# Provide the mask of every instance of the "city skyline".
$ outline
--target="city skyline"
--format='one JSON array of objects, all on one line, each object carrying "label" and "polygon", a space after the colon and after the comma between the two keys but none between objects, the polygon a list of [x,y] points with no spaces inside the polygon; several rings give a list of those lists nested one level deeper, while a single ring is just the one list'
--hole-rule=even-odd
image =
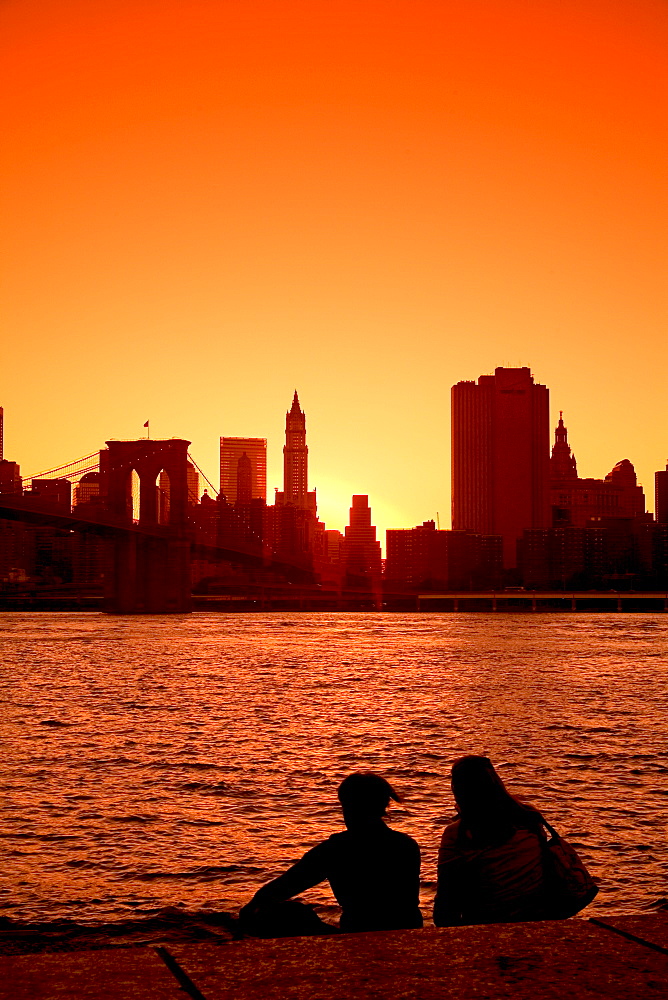
[{"label": "city skyline", "polygon": [[563,409],[581,477],[602,478],[625,457],[632,461],[653,510],[653,477],[668,457],[666,236],[668,205],[665,193],[668,12],[659,2],[486,0],[457,6],[424,2],[312,4],[288,0],[279,19],[268,2],[113,0],[99,9],[79,0],[8,0],[1,8],[3,131],[13,139],[2,151],[4,283],[0,295],[5,337],[0,395],[5,411],[5,455],[30,476],[100,447],[107,438],[138,438],[148,417],[153,437],[185,437],[206,476],[217,482],[219,436],[266,437],[268,498],[282,482],[283,413],[295,387],[308,418],[309,483],[327,527],[344,529],[352,494],[367,495],[379,532],[437,517],[447,526],[450,500],[449,386],[498,367],[528,367],[551,392],[550,430]]},{"label": "city skyline", "polygon": [[[666,521],[665,484],[668,469],[654,469],[651,488],[645,493],[632,461],[624,457],[603,477],[580,477],[575,454],[570,446],[562,409],[557,423],[550,427],[549,387],[536,382],[530,368],[496,367],[493,374],[482,375],[476,380],[460,380],[451,387],[451,528],[503,537],[505,567],[513,567],[515,543],[527,527],[546,527],[561,520],[557,507],[574,503],[573,488],[592,494],[577,501],[576,523],[584,525],[592,516],[614,516],[633,518],[647,514],[651,520]],[[219,486],[218,490],[198,465],[188,461],[190,503],[209,491],[230,505],[260,500],[264,505],[289,506],[307,511],[324,524],[315,489],[309,491],[306,418],[296,389],[285,417],[282,487],[274,486],[274,497],[267,497],[267,438],[219,437]],[[24,486],[68,484],[70,499],[75,499],[81,485],[99,476],[82,474],[101,467],[94,454],[33,476],[23,474],[20,461],[5,459],[7,485],[17,475]],[[125,442],[168,444],[171,439],[151,438],[146,421],[146,435]],[[0,445],[4,435],[4,408],[0,405]],[[117,445],[120,439],[110,439],[100,452],[100,460],[111,444]],[[164,472],[160,472],[157,485],[162,489]],[[625,497],[611,500],[620,488]],[[169,496],[169,479],[165,488]]]}]

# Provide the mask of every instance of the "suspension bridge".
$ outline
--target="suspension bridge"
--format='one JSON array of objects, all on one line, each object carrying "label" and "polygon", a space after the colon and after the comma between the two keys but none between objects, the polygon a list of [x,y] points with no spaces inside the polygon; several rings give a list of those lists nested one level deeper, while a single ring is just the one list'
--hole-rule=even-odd
[{"label": "suspension bridge", "polygon": [[[88,532],[106,539],[105,608],[113,612],[183,612],[191,609],[190,563],[193,558],[215,562],[224,561],[286,573],[305,567],[268,559],[258,550],[199,543],[195,538],[189,518],[189,507],[199,501],[197,481],[189,469],[195,470],[216,497],[218,492],[188,450],[189,442],[179,439],[156,440],[142,439],[134,441],[108,441],[105,448],[25,478],[24,485],[28,487],[20,497],[0,493],[0,518],[69,531]],[[70,511],[49,509],[40,499],[40,483],[45,480],[66,480],[75,487],[83,486],[90,473],[98,473],[99,504],[76,504]],[[158,501],[157,479],[164,471],[169,480],[169,501],[166,516]],[[91,478],[86,482],[92,489],[96,481]]]}]

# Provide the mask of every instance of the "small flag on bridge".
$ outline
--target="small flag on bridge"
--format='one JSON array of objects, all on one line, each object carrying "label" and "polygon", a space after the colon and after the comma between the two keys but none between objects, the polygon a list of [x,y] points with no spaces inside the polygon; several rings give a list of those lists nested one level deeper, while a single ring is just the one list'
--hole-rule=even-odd
[{"label": "small flag on bridge", "polygon": [[149,427],[149,422],[148,420],[144,423],[143,427],[147,428],[147,438],[151,437],[150,436]]}]

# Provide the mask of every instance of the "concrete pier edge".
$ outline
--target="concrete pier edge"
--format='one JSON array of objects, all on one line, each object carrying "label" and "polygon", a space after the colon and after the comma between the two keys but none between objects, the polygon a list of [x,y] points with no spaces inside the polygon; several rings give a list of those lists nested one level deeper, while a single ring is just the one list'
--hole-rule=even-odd
[{"label": "concrete pier edge", "polygon": [[219,943],[175,943],[119,948],[11,956],[0,958],[0,998],[15,1000],[184,1000],[184,995],[197,1000],[372,1000],[455,1000],[533,1000],[537,997],[658,999],[668,995],[668,912],[645,914],[625,914],[532,923],[484,925],[301,938],[227,940]]}]

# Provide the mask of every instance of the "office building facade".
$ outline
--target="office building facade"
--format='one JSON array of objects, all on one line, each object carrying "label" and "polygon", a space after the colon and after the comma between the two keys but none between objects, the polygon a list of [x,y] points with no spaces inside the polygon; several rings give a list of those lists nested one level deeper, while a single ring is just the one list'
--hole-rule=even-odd
[{"label": "office building facade", "polygon": [[[230,505],[234,505],[239,498],[239,487],[241,482],[241,492],[245,500],[250,486],[250,499],[266,501],[266,464],[267,440],[263,438],[220,437],[220,493]],[[250,470],[250,484],[248,476]],[[243,460],[245,455],[247,461]]]},{"label": "office building facade", "polygon": [[477,381],[458,382],[452,389],[452,528],[472,531],[481,535],[500,535],[503,539],[503,560],[505,569],[517,566],[516,544],[527,528],[549,527],[549,389],[535,382],[529,368],[498,368],[493,374],[481,376]]}]

